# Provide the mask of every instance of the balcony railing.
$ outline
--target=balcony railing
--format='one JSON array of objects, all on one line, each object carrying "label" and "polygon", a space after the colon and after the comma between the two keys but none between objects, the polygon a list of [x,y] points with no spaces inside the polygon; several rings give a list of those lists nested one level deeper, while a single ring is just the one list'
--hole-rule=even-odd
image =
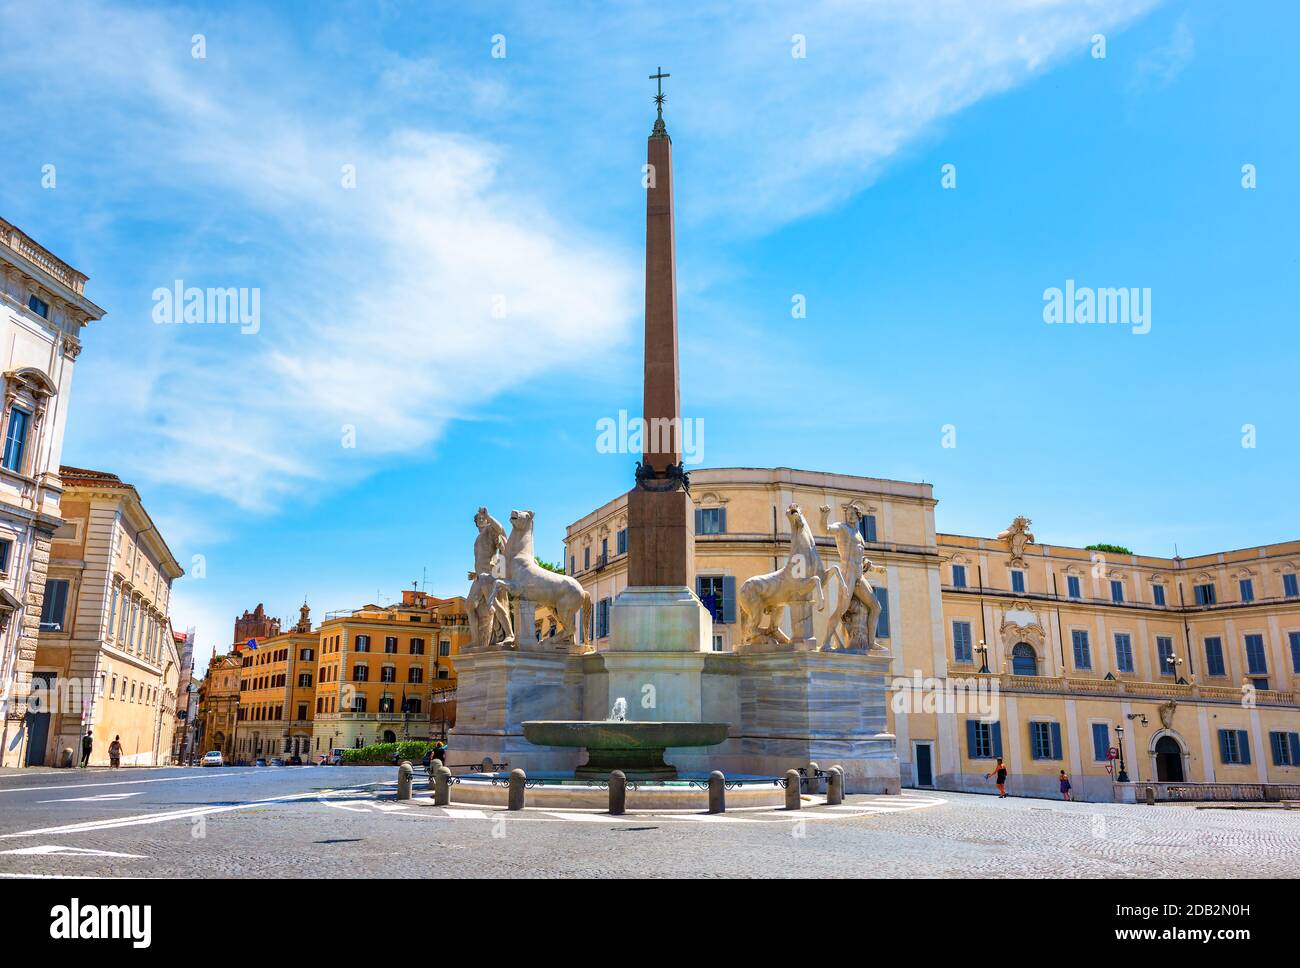
[{"label": "balcony railing", "polygon": [[[1176,699],[1192,700],[1197,699],[1230,702],[1242,702],[1243,690],[1231,687],[1124,679],[1107,679],[1072,676],[1038,676],[968,673],[969,677],[985,680],[997,680],[1000,690],[1012,692],[1053,693],[1077,695],[1119,696],[1131,698]],[[1253,690],[1255,704],[1293,706],[1298,703],[1295,691],[1265,690]],[[957,677],[960,673],[950,672],[950,676]]]},{"label": "balcony railing", "polygon": [[12,224],[0,219],[0,243],[12,249],[37,266],[79,295],[84,294],[84,287],[88,277],[74,269],[45,249]]}]

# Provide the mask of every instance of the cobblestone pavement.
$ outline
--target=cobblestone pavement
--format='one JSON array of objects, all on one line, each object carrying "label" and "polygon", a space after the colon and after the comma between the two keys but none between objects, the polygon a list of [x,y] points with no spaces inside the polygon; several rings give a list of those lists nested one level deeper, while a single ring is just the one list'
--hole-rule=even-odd
[{"label": "cobblestone pavement", "polygon": [[492,807],[434,808],[418,783],[415,802],[394,802],[392,768],[169,769],[8,774],[0,777],[0,876],[308,877],[732,876],[1051,877],[1293,877],[1300,868],[1300,811],[1072,803],[954,793],[906,791],[902,798],[849,797],[841,807],[814,805],[802,811],[733,811],[719,818],[685,812],[614,817],[591,811],[528,810],[513,815]]}]

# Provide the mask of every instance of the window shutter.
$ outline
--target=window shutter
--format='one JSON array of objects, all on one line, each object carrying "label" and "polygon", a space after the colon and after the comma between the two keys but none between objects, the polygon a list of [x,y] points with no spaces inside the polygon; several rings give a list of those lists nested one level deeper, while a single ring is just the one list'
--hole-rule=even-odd
[{"label": "window shutter", "polygon": [[1289,741],[1290,765],[1296,766],[1300,764],[1300,733],[1289,733],[1287,736]]},{"label": "window shutter", "polygon": [[1059,722],[1054,722],[1050,723],[1051,737],[1052,760],[1063,760],[1062,749],[1061,731]]},{"label": "window shutter", "polygon": [[1000,720],[991,724],[992,745],[993,747],[992,753],[995,758],[1003,756],[1001,728]]},{"label": "window shutter", "polygon": [[1221,757],[1221,763],[1227,764],[1231,762],[1228,734],[1227,730],[1221,729],[1218,731]]},{"label": "window shutter", "polygon": [[719,533],[723,534],[728,533],[727,524],[727,512],[725,507],[720,508],[718,517],[719,521]]},{"label": "window shutter", "polygon": [[1283,746],[1287,739],[1287,735],[1279,732],[1270,732],[1270,742],[1273,765],[1278,766],[1285,765],[1285,760]]},{"label": "window shutter", "polygon": [[1029,747],[1032,759],[1037,760],[1041,758],[1039,754],[1039,747],[1037,740],[1040,728],[1043,724],[1035,722],[1028,722],[1029,740]]},{"label": "window shutter", "polygon": [[968,755],[969,760],[978,758],[977,753],[977,724],[976,720],[971,719],[966,721],[967,733]]},{"label": "window shutter", "polygon": [[723,576],[723,587],[722,618],[723,624],[733,624],[736,620],[736,580],[734,576]]},{"label": "window shutter", "polygon": [[702,509],[696,509],[694,513],[695,525],[694,524],[696,535],[702,533],[703,525],[703,513]]},{"label": "window shutter", "polygon": [[877,623],[876,638],[890,638],[890,630],[888,594],[888,588],[873,587],[875,596],[881,607]]},{"label": "window shutter", "polygon": [[1251,763],[1251,756],[1248,736],[1247,732],[1243,730],[1237,731],[1238,739],[1238,744],[1242,765],[1248,765]]}]

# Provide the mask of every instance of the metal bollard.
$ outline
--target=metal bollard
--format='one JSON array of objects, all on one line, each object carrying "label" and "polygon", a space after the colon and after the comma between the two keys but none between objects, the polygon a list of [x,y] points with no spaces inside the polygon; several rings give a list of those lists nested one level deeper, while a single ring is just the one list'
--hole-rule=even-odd
[{"label": "metal bollard", "polygon": [[433,798],[435,806],[448,806],[450,801],[450,782],[451,770],[443,765],[435,769],[433,782],[434,792]]},{"label": "metal bollard", "polygon": [[526,773],[522,768],[516,768],[509,774],[508,810],[513,811],[523,810],[525,805],[525,795]]},{"label": "metal bollard", "polygon": [[1145,789],[1145,801],[1147,805],[1155,805],[1156,801],[1156,792],[1155,788],[1151,786],[1147,786]]},{"label": "metal bollard", "polygon": [[398,768],[398,778],[396,800],[407,800],[411,799],[412,780],[413,770],[410,761],[402,761]]},{"label": "metal bollard", "polygon": [[614,770],[609,777],[608,792],[609,807],[608,812],[612,815],[624,815],[626,806],[626,791],[627,781],[625,773],[619,770]]},{"label": "metal bollard", "polygon": [[800,773],[792,768],[785,773],[785,804],[787,810],[801,810],[800,781]]},{"label": "metal bollard", "polygon": [[712,771],[709,776],[709,793],[708,814],[725,813],[725,775],[720,771]]},{"label": "metal bollard", "polygon": [[842,768],[838,766],[833,766],[828,774],[827,805],[837,805],[843,803],[843,793],[844,777]]}]

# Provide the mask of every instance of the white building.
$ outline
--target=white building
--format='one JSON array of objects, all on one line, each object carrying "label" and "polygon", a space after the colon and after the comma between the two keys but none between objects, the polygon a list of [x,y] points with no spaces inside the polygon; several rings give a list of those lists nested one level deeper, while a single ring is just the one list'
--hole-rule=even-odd
[{"label": "white building", "polygon": [[0,362],[3,366],[4,397],[0,423],[5,439],[0,460],[0,766],[17,766],[25,764],[31,719],[27,714],[52,535],[61,526],[59,470],[74,362],[81,348],[80,330],[105,312],[84,296],[86,278],[9,223],[0,218]]}]

